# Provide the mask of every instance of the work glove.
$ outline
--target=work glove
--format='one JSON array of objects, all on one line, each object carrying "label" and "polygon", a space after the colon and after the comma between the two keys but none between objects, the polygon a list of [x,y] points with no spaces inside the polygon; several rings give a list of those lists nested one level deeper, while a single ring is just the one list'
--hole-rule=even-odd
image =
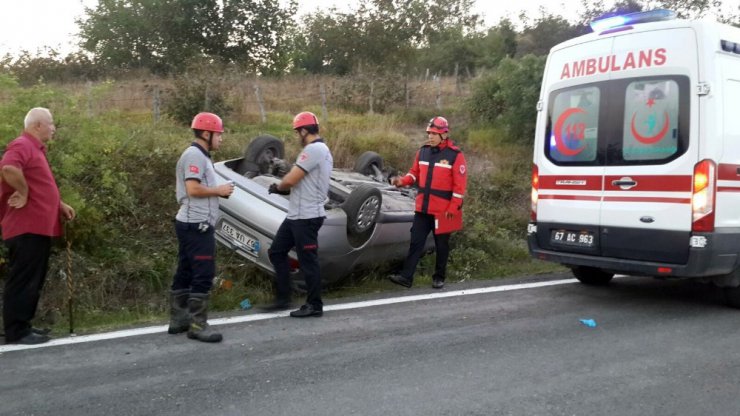
[{"label": "work glove", "polygon": [[291,191],[287,190],[283,191],[284,190],[279,190],[277,185],[276,183],[272,183],[269,187],[268,189],[268,193],[271,194],[275,193],[276,194],[285,195],[289,195]]}]

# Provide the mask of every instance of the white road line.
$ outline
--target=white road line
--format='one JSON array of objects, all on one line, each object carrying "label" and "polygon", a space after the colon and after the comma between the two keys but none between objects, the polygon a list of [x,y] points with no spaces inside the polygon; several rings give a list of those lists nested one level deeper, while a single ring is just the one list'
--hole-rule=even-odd
[{"label": "white road line", "polygon": [[[324,312],[364,308],[401,303],[445,298],[480,294],[518,290],[576,283],[578,279],[564,279],[559,280],[496,286],[481,288],[439,292],[427,294],[397,297],[332,305],[325,305]],[[12,351],[41,348],[121,338],[166,332],[168,325],[155,326],[97,334],[54,339],[47,343],[35,345],[20,345],[12,344],[0,346],[0,354]],[[256,321],[290,316],[288,311],[274,313],[261,313],[208,320],[209,324],[214,326]]]}]

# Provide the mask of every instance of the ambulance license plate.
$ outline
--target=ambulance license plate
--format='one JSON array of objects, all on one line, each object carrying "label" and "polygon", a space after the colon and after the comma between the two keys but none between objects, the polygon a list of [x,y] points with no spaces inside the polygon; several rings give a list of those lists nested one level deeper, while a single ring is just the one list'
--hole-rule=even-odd
[{"label": "ambulance license plate", "polygon": [[221,230],[230,237],[242,247],[246,253],[256,257],[259,255],[260,245],[259,240],[256,239],[238,230],[225,221],[222,223]]},{"label": "ambulance license plate", "polygon": [[594,243],[594,237],[592,233],[587,231],[557,230],[551,230],[551,242],[556,244],[580,247],[593,247]]}]

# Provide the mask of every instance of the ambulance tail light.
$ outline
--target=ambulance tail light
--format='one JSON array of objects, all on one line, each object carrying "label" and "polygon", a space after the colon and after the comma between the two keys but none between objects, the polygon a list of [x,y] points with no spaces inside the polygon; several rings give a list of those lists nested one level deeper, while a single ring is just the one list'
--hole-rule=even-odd
[{"label": "ambulance tail light", "polygon": [[538,189],[539,189],[539,178],[538,169],[537,165],[533,165],[531,182],[532,186],[531,193],[531,213],[530,218],[532,221],[536,221],[537,217]]},{"label": "ambulance tail light", "polygon": [[714,230],[715,214],[714,205],[715,207],[716,183],[716,165],[712,160],[705,159],[695,165],[693,178],[692,207],[692,231],[699,232],[710,232]]}]

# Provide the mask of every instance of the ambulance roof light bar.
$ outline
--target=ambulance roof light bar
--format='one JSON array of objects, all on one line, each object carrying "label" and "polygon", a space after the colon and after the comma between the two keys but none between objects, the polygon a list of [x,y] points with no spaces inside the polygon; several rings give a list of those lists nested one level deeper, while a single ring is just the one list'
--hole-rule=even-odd
[{"label": "ambulance roof light bar", "polygon": [[624,15],[613,16],[597,19],[591,22],[590,25],[593,31],[598,33],[606,30],[616,28],[622,26],[634,24],[651,22],[675,19],[677,15],[675,11],[664,9],[650,10],[652,11],[637,12]]}]

